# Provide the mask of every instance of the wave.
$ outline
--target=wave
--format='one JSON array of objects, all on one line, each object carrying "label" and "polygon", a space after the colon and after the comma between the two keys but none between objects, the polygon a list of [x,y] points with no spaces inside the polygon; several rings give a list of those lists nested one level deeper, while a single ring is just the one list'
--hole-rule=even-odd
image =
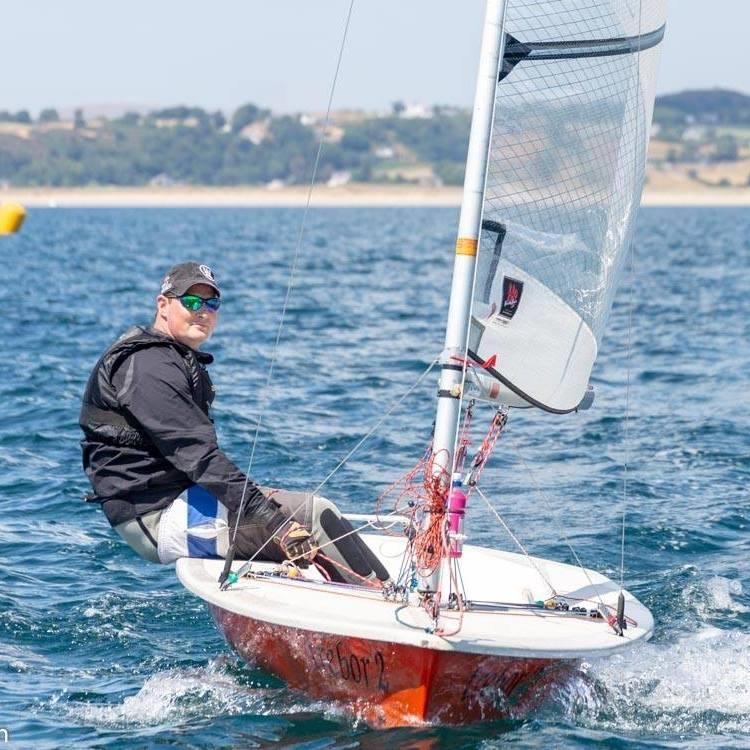
[{"label": "wave", "polygon": [[[719,628],[704,621],[692,632],[682,633],[671,642],[651,642],[604,661],[582,664],[582,671],[553,695],[553,703],[573,723],[591,728],[642,733],[653,736],[698,735],[750,732],[750,634],[737,629]],[[685,591],[696,612],[706,618],[715,611],[744,612],[748,609],[733,600],[732,596],[743,593],[739,582],[716,576],[696,584],[692,592]]]},{"label": "wave", "polygon": [[202,667],[170,669],[158,672],[148,677],[137,692],[116,703],[105,703],[69,699],[63,703],[63,714],[75,723],[103,728],[117,728],[170,727],[198,719],[241,715],[258,716],[277,716],[309,711],[325,711],[327,705],[300,702],[299,696],[286,688],[257,687],[240,682],[230,668],[231,660],[221,656]]}]

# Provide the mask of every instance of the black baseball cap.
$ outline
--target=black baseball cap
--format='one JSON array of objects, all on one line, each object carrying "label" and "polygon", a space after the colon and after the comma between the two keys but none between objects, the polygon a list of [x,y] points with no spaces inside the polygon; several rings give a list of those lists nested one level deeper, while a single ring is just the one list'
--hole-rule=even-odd
[{"label": "black baseball cap", "polygon": [[180,296],[186,293],[190,287],[196,284],[206,284],[212,287],[216,292],[217,296],[220,296],[220,290],[215,276],[212,270],[208,265],[191,261],[176,265],[170,269],[163,279],[159,293],[168,296]]}]

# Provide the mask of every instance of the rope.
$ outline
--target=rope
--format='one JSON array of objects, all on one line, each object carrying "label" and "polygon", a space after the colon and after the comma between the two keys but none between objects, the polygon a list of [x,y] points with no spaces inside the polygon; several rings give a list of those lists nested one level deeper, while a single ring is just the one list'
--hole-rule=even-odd
[{"label": "rope", "polygon": [[450,477],[445,469],[433,467],[435,462],[431,459],[425,467],[423,486],[424,495],[418,507],[423,517],[427,517],[428,523],[420,523],[418,532],[412,542],[414,562],[420,575],[427,578],[440,567],[448,549],[445,524],[447,509],[447,496],[450,486]]},{"label": "rope", "polygon": [[[240,578],[250,571],[253,563],[283,527],[286,523],[286,521],[268,537],[268,538],[239,569],[234,575],[236,578]],[[386,517],[399,514],[401,512],[399,508],[395,508],[389,513],[384,513],[378,514],[378,517],[360,527],[318,546],[316,549],[322,549],[327,546],[369,527],[379,523],[382,516]],[[307,501],[306,497],[291,513],[291,518]],[[296,558],[291,558],[290,563],[300,558]],[[235,529],[237,528],[237,524],[235,524]]]},{"label": "rope", "polygon": [[266,402],[266,397],[272,378],[287,310],[294,284],[299,257],[304,237],[312,195],[315,184],[323,147],[330,120],[331,110],[351,21],[355,0],[350,0],[341,41],[339,48],[335,70],[329,93],[323,128],[319,140],[304,209],[289,275],[288,282],[267,376],[262,392],[261,407],[254,435],[239,508],[232,535],[232,547],[235,542],[239,521],[243,514],[249,481]]},{"label": "rope", "polygon": [[[357,579],[362,582],[361,585],[371,588],[384,588],[383,582],[379,581],[376,582],[358,574],[348,566],[320,552],[315,556],[321,558],[333,566]],[[315,566],[319,568],[323,566]]]}]

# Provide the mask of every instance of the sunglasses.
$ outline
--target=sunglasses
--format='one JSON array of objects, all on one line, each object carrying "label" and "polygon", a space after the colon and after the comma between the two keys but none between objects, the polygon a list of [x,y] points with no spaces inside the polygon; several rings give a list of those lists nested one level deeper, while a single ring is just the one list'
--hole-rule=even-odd
[{"label": "sunglasses", "polygon": [[214,313],[218,311],[222,302],[219,297],[202,298],[199,295],[188,294],[177,297],[184,308],[194,313],[199,311],[204,305],[208,311]]}]

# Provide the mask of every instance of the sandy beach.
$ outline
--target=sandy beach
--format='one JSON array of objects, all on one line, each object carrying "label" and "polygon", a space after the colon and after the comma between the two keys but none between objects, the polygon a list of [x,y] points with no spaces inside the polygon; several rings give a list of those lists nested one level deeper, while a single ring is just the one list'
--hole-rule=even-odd
[{"label": "sandy beach", "polygon": [[[111,207],[304,207],[307,197],[307,189],[303,187],[287,187],[273,190],[262,187],[179,187],[163,187],[11,188],[0,189],[0,203],[15,201],[28,208]],[[423,187],[407,185],[391,186],[360,184],[333,188],[318,186],[313,192],[312,205],[319,207],[378,207],[399,206],[456,207],[460,205],[461,189],[454,187]],[[687,189],[645,189],[642,204],[646,206],[750,206],[750,188],[691,187]]]},{"label": "sandy beach", "polygon": [[[0,203],[14,200],[27,207],[289,207],[305,206],[309,189],[300,186],[271,189],[263,187],[177,187],[21,188],[0,190]],[[335,188],[320,186],[313,191],[311,205],[323,207],[369,206],[441,206],[450,207],[460,205],[461,190],[457,188],[426,188],[409,186],[348,185]]]}]

